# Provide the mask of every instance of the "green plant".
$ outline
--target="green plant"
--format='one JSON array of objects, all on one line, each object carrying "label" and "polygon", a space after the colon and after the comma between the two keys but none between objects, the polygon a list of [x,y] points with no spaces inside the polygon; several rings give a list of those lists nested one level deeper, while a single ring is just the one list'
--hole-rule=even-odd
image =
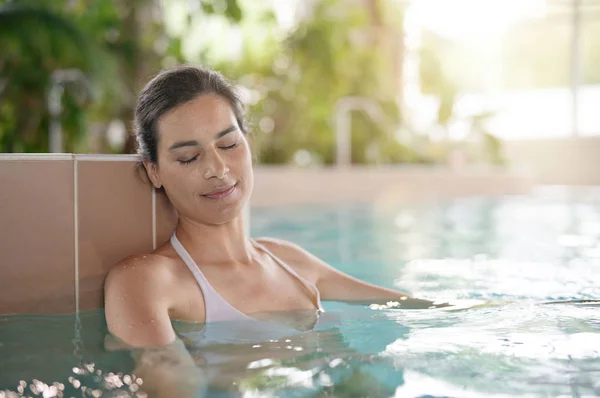
[{"label": "green plant", "polygon": [[[116,119],[123,121],[130,133],[136,96],[142,85],[149,77],[167,64],[184,62],[181,47],[181,37],[168,35],[162,18],[156,18],[159,5],[170,6],[181,0],[93,0],[0,0],[0,114],[0,152],[46,152],[48,148],[48,135],[49,117],[46,97],[50,86],[52,73],[62,69],[79,69],[86,75],[92,88],[93,96],[88,104],[78,104],[67,89],[64,94],[61,118],[66,152],[98,151],[103,152],[133,152],[134,142],[130,136],[124,148],[111,148],[102,135],[94,148],[88,147],[90,130],[105,131],[109,123]],[[239,21],[243,16],[235,0],[224,0],[226,7],[217,9],[213,0],[202,0],[196,13],[208,19],[219,13],[233,21]]]}]

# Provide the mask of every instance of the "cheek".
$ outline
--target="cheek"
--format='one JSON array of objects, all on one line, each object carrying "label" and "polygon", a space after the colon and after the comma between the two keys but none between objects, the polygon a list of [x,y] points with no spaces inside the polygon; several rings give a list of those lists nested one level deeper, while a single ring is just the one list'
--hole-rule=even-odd
[{"label": "cheek", "polygon": [[[174,197],[183,194],[188,194],[193,191],[197,190],[197,186],[198,178],[194,176],[197,172],[194,168],[189,166],[183,167],[177,165],[173,165],[164,171],[163,179],[165,187]],[[187,170],[186,167],[190,167]],[[196,184],[193,184],[195,180]]]},{"label": "cheek", "polygon": [[243,167],[242,165],[243,173],[244,185],[246,186],[247,190],[251,192],[253,189],[253,177],[254,179],[253,166],[252,155],[249,149],[247,147],[243,158]]},{"label": "cheek", "polygon": [[240,174],[244,179],[248,180],[252,173],[253,164],[252,163],[252,156],[248,148],[249,147],[245,147],[239,159],[238,158],[237,166]]}]

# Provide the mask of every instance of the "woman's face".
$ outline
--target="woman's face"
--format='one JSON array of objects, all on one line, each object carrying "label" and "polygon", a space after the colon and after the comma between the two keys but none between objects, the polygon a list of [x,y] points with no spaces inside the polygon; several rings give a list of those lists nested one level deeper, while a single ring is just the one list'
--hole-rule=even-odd
[{"label": "woman's face", "polygon": [[170,200],[181,216],[203,223],[216,225],[226,223],[239,215],[244,205],[249,199],[253,186],[253,178],[251,154],[246,138],[239,128],[233,111],[227,100],[218,95],[206,94],[186,103],[163,115],[158,122],[157,129],[159,136],[158,143],[158,164],[145,164],[153,184],[158,187],[163,186]]}]

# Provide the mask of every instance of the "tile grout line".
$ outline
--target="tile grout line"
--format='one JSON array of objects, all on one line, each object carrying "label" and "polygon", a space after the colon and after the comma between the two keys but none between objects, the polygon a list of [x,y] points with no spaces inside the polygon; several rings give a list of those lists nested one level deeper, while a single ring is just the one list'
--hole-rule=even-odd
[{"label": "tile grout line", "polygon": [[75,267],[75,306],[76,314],[79,314],[79,245],[78,226],[79,222],[78,217],[78,164],[77,159],[75,155],[73,155],[73,165],[74,187],[74,241],[75,257],[74,261]]},{"label": "tile grout line", "polygon": [[156,250],[156,190],[154,186],[152,188],[152,219],[152,245],[153,251]]}]

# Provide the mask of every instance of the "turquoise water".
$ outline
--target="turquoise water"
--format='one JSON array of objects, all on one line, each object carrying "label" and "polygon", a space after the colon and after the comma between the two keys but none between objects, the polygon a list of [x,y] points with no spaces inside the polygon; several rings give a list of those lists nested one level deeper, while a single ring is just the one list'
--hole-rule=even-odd
[{"label": "turquoise water", "polygon": [[[339,303],[324,303],[327,319],[317,330],[250,343],[195,346],[193,340],[186,343],[195,365],[172,372],[175,378],[190,375],[196,382],[198,396],[365,397],[397,397],[600,396],[600,304],[582,301],[600,298],[600,196],[574,198],[540,195],[527,197],[475,198],[382,208],[372,205],[284,207],[252,210],[252,236],[275,236],[294,241],[343,271],[373,283],[405,290],[421,298],[446,300],[460,304],[457,308],[432,310],[400,310],[391,305],[358,306]],[[25,396],[144,396],[145,381],[139,376],[131,352],[121,348],[107,349],[105,324],[102,311],[84,313],[77,317],[0,316],[0,398],[23,391]]]}]

